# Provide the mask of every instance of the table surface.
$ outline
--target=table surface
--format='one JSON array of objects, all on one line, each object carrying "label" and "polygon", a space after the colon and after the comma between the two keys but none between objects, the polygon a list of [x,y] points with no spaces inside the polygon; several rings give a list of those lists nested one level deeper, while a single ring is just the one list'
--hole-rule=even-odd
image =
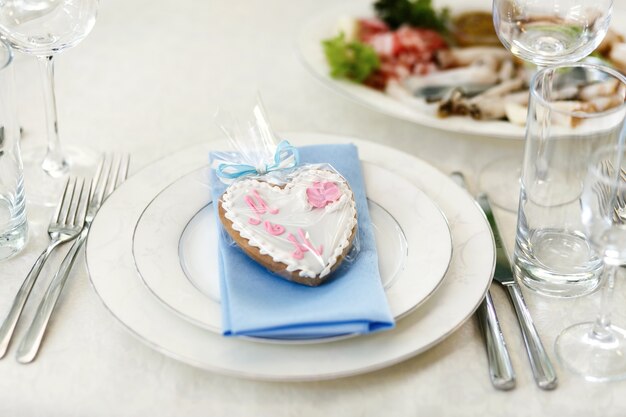
[{"label": "table surface", "polygon": [[[323,87],[300,63],[294,46],[297,31],[313,15],[333,5],[333,0],[205,1],[109,0],[102,2],[96,28],[83,43],[59,56],[56,69],[61,141],[90,147],[98,151],[123,151],[132,153],[132,172],[181,148],[220,136],[211,119],[218,106],[236,109],[259,90],[276,130],[338,133],[392,146],[428,161],[444,172],[463,171],[474,190],[480,168],[497,157],[522,153],[522,141],[452,134],[400,121],[368,110]],[[494,286],[492,291],[518,378],[515,391],[497,392],[489,383],[485,350],[474,318],[439,345],[405,362],[377,372],[333,381],[298,383],[261,382],[234,378],[199,370],[159,354],[129,334],[103,306],[90,285],[82,256],[61,298],[37,361],[23,366],[14,361],[15,343],[0,364],[0,416],[88,416],[303,415],[350,416],[365,415],[544,416],[559,415],[614,416],[626,414],[626,382],[590,383],[565,371],[555,360],[553,346],[556,335],[567,325],[592,319],[598,308],[599,294],[572,300],[548,299],[523,290],[538,330],[557,368],[561,385],[553,392],[540,391],[534,383],[510,303],[501,288]],[[29,206],[30,240],[22,254],[0,264],[0,312],[6,312],[26,273],[47,241],[46,226],[50,211]],[[20,120],[25,129],[23,148],[44,144],[44,114],[36,59],[19,55],[15,61],[20,98]],[[515,227],[515,215],[502,212],[496,214],[510,249]],[[51,267],[46,268],[30,299],[39,300],[50,277]],[[32,302],[26,306],[24,320],[18,325],[16,336],[21,338],[37,304]],[[619,290],[616,320],[624,322],[624,292]],[[50,264],[57,265],[60,259],[57,255]]]}]

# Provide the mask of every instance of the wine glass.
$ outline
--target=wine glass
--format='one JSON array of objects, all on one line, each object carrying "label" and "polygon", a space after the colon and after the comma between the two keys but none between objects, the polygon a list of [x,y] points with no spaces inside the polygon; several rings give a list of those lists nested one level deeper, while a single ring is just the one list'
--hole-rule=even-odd
[{"label": "wine glass", "polygon": [[609,26],[613,2],[612,0],[493,0],[493,20],[497,35],[505,47],[517,57],[540,66],[550,66],[576,62],[584,58],[596,49],[606,34]]},{"label": "wine glass", "polygon": [[63,178],[71,172],[77,174],[92,170],[97,158],[95,154],[76,148],[62,149],[59,138],[54,81],[54,59],[56,54],[79,43],[89,34],[95,24],[98,5],[98,0],[6,0],[0,2],[0,33],[2,38],[6,40],[17,50],[38,57],[42,74],[48,140],[46,149],[36,149],[24,150],[25,181],[30,201],[48,206],[53,205],[58,198],[58,192],[63,184]]},{"label": "wine glass", "polygon": [[604,284],[601,302],[600,313],[595,321],[573,325],[561,332],[555,343],[557,356],[566,367],[592,381],[602,381],[622,379],[626,378],[626,330],[611,323],[611,302],[616,281],[625,272],[623,267],[626,263],[626,153],[623,142],[620,146],[604,147],[591,158],[581,201],[583,222],[589,239],[599,254],[603,255],[604,267]]}]

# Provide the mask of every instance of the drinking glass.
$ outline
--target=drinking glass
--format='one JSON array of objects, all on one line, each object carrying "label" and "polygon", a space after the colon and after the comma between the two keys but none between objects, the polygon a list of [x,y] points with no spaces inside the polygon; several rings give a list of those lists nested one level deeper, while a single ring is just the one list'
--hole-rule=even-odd
[{"label": "drinking glass", "polygon": [[10,257],[20,251],[26,243],[28,232],[25,205],[22,166],[19,141],[19,127],[17,122],[13,66],[11,65],[12,55],[9,45],[0,40],[0,260]]},{"label": "drinking glass", "polygon": [[[517,277],[530,288],[542,294],[565,297],[585,295],[597,288],[602,263],[588,239],[581,218],[581,198],[584,187],[587,163],[594,152],[601,147],[617,144],[622,140],[622,131],[626,114],[626,78],[613,69],[589,64],[572,64],[543,69],[536,74],[531,82],[525,153],[522,167],[515,254],[515,270]],[[562,101],[567,91],[576,93],[575,100]]]},{"label": "drinking glass", "polygon": [[516,56],[541,67],[576,62],[590,54],[600,43],[608,30],[613,4],[612,0],[493,0],[493,19],[496,32],[504,46]]},{"label": "drinking glass", "polygon": [[25,173],[29,200],[49,206],[53,205],[64,182],[63,178],[70,173],[79,174],[84,171],[91,172],[98,156],[87,151],[75,148],[62,149],[59,137],[54,81],[54,60],[56,54],[79,43],[89,34],[95,23],[98,4],[98,0],[6,0],[0,2],[0,33],[16,50],[38,57],[42,74],[48,140],[46,149],[33,149],[24,153]]},{"label": "drinking glass", "polygon": [[616,280],[623,279],[624,267],[626,259],[626,154],[623,144],[601,149],[590,160],[585,185],[581,200],[582,210],[581,217],[585,227],[586,236],[604,260],[604,284],[599,315],[595,321],[573,325],[561,332],[555,343],[556,352],[561,361],[566,367],[592,381],[606,381],[626,378],[626,330],[611,323],[611,303]]},{"label": "drinking glass", "polygon": [[[492,13],[495,30],[502,44],[516,56],[539,67],[543,67],[576,62],[588,56],[601,43],[609,27],[613,4],[613,0],[493,0]],[[511,157],[506,160],[496,161],[485,167],[482,172],[484,191],[488,193],[496,193],[500,190],[507,190],[506,195],[501,195],[499,206],[508,211],[517,211],[521,158]]]}]

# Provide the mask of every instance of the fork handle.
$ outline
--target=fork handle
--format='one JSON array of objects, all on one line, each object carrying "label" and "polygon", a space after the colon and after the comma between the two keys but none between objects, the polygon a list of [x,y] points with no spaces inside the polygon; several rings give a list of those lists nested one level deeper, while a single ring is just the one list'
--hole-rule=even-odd
[{"label": "fork handle", "polygon": [[485,340],[486,345],[490,377],[492,384],[496,389],[503,390],[509,390],[515,388],[515,375],[507,347],[499,323],[497,315],[490,292],[488,290],[485,298],[477,310],[477,318]]},{"label": "fork handle", "polygon": [[534,378],[539,388],[546,390],[551,390],[556,388],[558,383],[556,373],[541,341],[521,292],[519,285],[514,283],[509,285],[505,285],[511,298],[518,320],[529,359]]},{"label": "fork handle", "polygon": [[39,256],[23,282],[14,300],[10,310],[5,320],[0,328],[0,358],[4,357],[7,351],[13,334],[26,302],[37,279],[46,261],[53,250],[60,242],[56,241],[49,245]]},{"label": "fork handle", "polygon": [[84,242],[87,235],[85,227],[82,233],[73,243],[48,287],[39,305],[32,322],[18,348],[16,357],[19,363],[30,363],[36,356],[51,316],[66,282],[77,255]]}]

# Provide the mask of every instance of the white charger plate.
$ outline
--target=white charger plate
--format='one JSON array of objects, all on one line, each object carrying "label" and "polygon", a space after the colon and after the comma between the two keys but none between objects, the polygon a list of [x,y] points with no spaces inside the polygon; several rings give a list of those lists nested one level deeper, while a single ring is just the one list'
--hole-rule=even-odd
[{"label": "white charger plate", "polygon": [[[216,244],[218,231],[214,217],[208,178],[210,168],[206,166],[170,183],[150,203],[139,219],[135,229],[133,252],[137,269],[145,284],[159,300],[186,319],[200,326],[221,334],[221,320],[218,265]],[[420,190],[401,176],[368,162],[363,162],[362,166],[379,256],[379,265],[382,280],[393,317],[398,320],[409,313],[432,294],[441,283],[451,260],[452,242],[447,221],[437,206]],[[336,338],[315,338],[311,339],[298,339],[297,343],[326,342]],[[252,338],[261,341],[280,341],[294,343],[292,339]]]},{"label": "white charger plate", "polygon": [[435,345],[453,332],[471,316],[483,298],[491,281],[495,261],[493,240],[487,221],[470,196],[445,175],[423,161],[394,149],[347,137],[317,134],[296,133],[283,135],[296,145],[327,143],[353,143],[358,146],[361,159],[383,167],[409,180],[428,195],[443,211],[449,222],[453,244],[453,254],[449,269],[440,287],[425,303],[398,323],[394,330],[334,342],[302,345],[252,343],[247,340],[223,337],[193,324],[163,306],[144,285],[136,270],[132,251],[134,227],[145,208],[164,187],[184,175],[204,166],[209,151],[224,147],[224,142],[219,141],[203,144],[183,150],[149,166],[129,179],[105,202],[93,224],[87,244],[86,258],[92,285],[108,310],[136,337],[162,353],[200,368],[241,377],[270,380],[316,380],[337,378],[377,370],[409,358]]},{"label": "white charger plate", "polygon": [[[373,110],[407,121],[435,128],[458,133],[513,139],[523,139],[525,135],[525,127],[512,124],[506,121],[478,121],[468,117],[456,116],[440,119],[436,114],[436,105],[428,105],[421,100],[409,97],[402,101],[374,89],[355,83],[330,77],[328,64],[325,58],[321,41],[336,36],[338,23],[342,17],[370,17],[374,15],[372,1],[353,1],[331,8],[308,22],[300,32],[297,41],[299,54],[303,63],[317,79],[334,91],[352,100]],[[434,0],[434,7],[448,7],[454,15],[469,10],[481,10],[490,11],[491,2],[480,0]],[[614,9],[611,27],[621,30],[626,22],[626,13],[621,9]]]}]

